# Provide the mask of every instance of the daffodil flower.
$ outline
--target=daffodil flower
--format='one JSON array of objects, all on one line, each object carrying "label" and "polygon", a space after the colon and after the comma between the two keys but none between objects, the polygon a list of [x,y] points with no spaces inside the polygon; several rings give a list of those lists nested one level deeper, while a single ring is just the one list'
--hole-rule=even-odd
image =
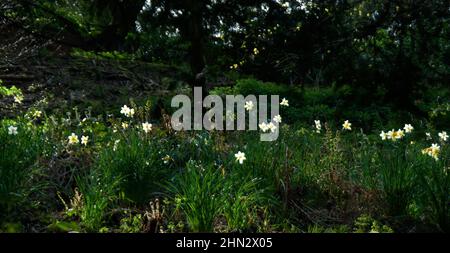
[{"label": "daffodil flower", "polygon": [[320,133],[321,131],[321,121],[319,120],[315,120],[315,123],[316,133]]},{"label": "daffodil flower", "polygon": [[22,104],[23,98],[24,97],[18,96],[14,96],[14,102],[20,104]]},{"label": "daffodil flower", "polygon": [[411,133],[414,129],[412,125],[410,124],[405,124],[404,128],[403,128],[406,133]]},{"label": "daffodil flower", "polygon": [[440,139],[440,140],[444,142],[448,140],[449,136],[448,136],[447,132],[443,131],[444,132],[438,133],[438,135]]},{"label": "daffodil flower", "polygon": [[244,108],[248,111],[251,111],[254,107],[254,105],[252,101],[246,101],[245,104]]},{"label": "daffodil flower", "polygon": [[388,134],[383,131],[380,133],[380,136],[382,140],[386,140],[388,138]]},{"label": "daffodil flower", "polygon": [[243,164],[244,160],[246,160],[245,153],[244,153],[240,151],[237,151],[239,152],[235,154],[236,161],[237,161],[241,164]]},{"label": "daffodil flower", "polygon": [[133,116],[135,112],[136,111],[132,108],[130,108],[126,105],[124,105],[121,109],[121,114],[125,115],[127,117],[133,117]]},{"label": "daffodil flower", "polygon": [[72,133],[68,138],[69,145],[70,144],[75,144],[79,143],[79,141],[78,136],[74,133]]},{"label": "daffodil flower", "polygon": [[276,125],[271,122],[267,125],[267,128],[273,133],[276,131],[277,127]]},{"label": "daffodil flower", "polygon": [[396,139],[400,139],[404,137],[405,135],[404,131],[400,129],[396,132]]},{"label": "daffodil flower", "polygon": [[351,131],[349,130],[352,130],[351,127],[352,124],[347,120],[343,123],[342,127],[343,125],[343,129]]},{"label": "daffodil flower", "polygon": [[87,145],[89,141],[89,136],[82,136],[81,139],[81,144],[85,146],[87,146]]},{"label": "daffodil flower", "polygon": [[173,159],[168,155],[164,156],[162,159],[164,164],[167,164]]},{"label": "daffodil flower", "polygon": [[9,126],[8,129],[8,134],[11,135],[17,135],[18,133],[17,129],[19,129],[15,126]]},{"label": "daffodil flower", "polygon": [[387,139],[394,140],[395,142],[396,137],[396,133],[394,129],[391,129],[393,130],[387,132]]},{"label": "daffodil flower", "polygon": [[39,110],[35,110],[37,111],[34,111],[32,115],[34,118],[38,118],[41,117],[42,113],[43,112]]},{"label": "daffodil flower", "polygon": [[264,122],[263,122],[259,124],[259,128],[264,132],[265,132],[269,129],[267,124]]},{"label": "daffodil flower", "polygon": [[147,133],[151,131],[152,129],[152,124],[151,124],[147,122],[143,123],[142,122],[142,127],[144,132]]},{"label": "daffodil flower", "polygon": [[287,106],[288,108],[289,104],[289,101],[287,99],[283,98],[280,104],[280,105],[285,106]]},{"label": "daffodil flower", "polygon": [[432,144],[432,146],[428,148],[422,150],[422,154],[426,154],[434,158],[436,161],[439,160],[440,146],[437,144]]},{"label": "daffodil flower", "polygon": [[277,123],[281,123],[282,121],[282,119],[280,115],[276,115],[273,119],[273,121]]}]

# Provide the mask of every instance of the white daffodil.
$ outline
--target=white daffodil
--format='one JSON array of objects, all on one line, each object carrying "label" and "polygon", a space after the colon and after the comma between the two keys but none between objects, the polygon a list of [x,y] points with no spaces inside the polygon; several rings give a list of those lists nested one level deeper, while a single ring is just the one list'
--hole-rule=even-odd
[{"label": "white daffodil", "polygon": [[396,133],[394,129],[393,129],[387,132],[387,139],[394,140],[395,142],[396,137]]},{"label": "white daffodil", "polygon": [[22,104],[23,98],[22,96],[14,96],[14,102],[20,104]]},{"label": "white daffodil", "polygon": [[34,111],[32,115],[34,118],[38,118],[42,116],[42,111],[38,110]]},{"label": "white daffodil", "polygon": [[427,140],[431,140],[432,138],[430,133],[428,131],[426,134],[426,138]]},{"label": "white daffodil", "polygon": [[348,130],[352,130],[351,127],[352,124],[347,120],[343,123],[342,127],[343,125],[343,129]]},{"label": "white daffodil", "polygon": [[289,101],[287,99],[283,98],[280,104],[280,105],[285,106],[289,106]]},{"label": "white daffodil", "polygon": [[144,132],[147,133],[151,131],[152,129],[152,124],[151,124],[147,122],[143,123],[142,122],[142,127]]},{"label": "white daffodil", "polygon": [[432,157],[436,160],[439,160],[440,146],[437,144],[432,144],[432,146],[428,148],[422,150],[422,154],[426,154]]},{"label": "white daffodil", "polygon": [[380,133],[380,136],[382,140],[386,140],[388,138],[388,134],[383,131]]},{"label": "white daffodil", "polygon": [[322,121],[318,120],[313,121],[315,122],[316,133],[320,133],[321,131],[321,122]]},{"label": "white daffodil", "polygon": [[251,111],[254,107],[254,105],[252,101],[246,101],[245,104],[244,108],[248,111]]},{"label": "white daffodil", "polygon": [[280,115],[276,115],[273,119],[273,121],[277,123],[281,123],[282,121],[282,119]]},{"label": "white daffodil", "polygon": [[115,139],[113,147],[113,151],[116,151],[118,147],[119,142],[120,144],[120,139],[116,140]]},{"label": "white daffodil", "polygon": [[404,131],[400,129],[396,132],[396,139],[402,139],[405,135]]},{"label": "white daffodil", "polygon": [[438,135],[441,141],[445,141],[444,142],[448,140],[449,136],[446,131],[442,131],[444,132],[438,133]]},{"label": "white daffodil", "polygon": [[245,153],[244,153],[240,151],[237,151],[239,152],[235,154],[236,161],[237,161],[241,164],[243,164],[244,160],[246,160]]},{"label": "white daffodil", "polygon": [[269,130],[273,133],[276,131],[277,127],[276,125],[271,122],[267,125],[267,126]]},{"label": "white daffodil", "polygon": [[123,129],[127,129],[129,126],[129,124],[127,122],[123,122],[121,125]]},{"label": "white daffodil", "polygon": [[81,139],[81,144],[87,146],[87,145],[89,141],[89,136],[82,136]]},{"label": "white daffodil", "polygon": [[164,156],[162,159],[164,164],[167,164],[173,159],[168,155]]},{"label": "white daffodil", "polygon": [[9,126],[8,129],[8,134],[11,135],[17,135],[18,133],[17,129],[19,129],[15,126]]},{"label": "white daffodil", "polygon": [[68,138],[69,145],[70,144],[75,144],[79,143],[79,141],[78,136],[74,133],[72,133]]},{"label": "white daffodil", "polygon": [[411,133],[414,129],[412,125],[410,124],[405,124],[404,128],[403,128],[406,133]]},{"label": "white daffodil", "polygon": [[259,128],[264,132],[266,132],[269,128],[268,129],[268,124],[267,124],[264,122],[263,122],[259,124]]},{"label": "white daffodil", "polygon": [[121,114],[125,115],[127,117],[133,117],[133,116],[135,112],[133,108],[130,108],[126,105],[124,105],[121,109]]}]

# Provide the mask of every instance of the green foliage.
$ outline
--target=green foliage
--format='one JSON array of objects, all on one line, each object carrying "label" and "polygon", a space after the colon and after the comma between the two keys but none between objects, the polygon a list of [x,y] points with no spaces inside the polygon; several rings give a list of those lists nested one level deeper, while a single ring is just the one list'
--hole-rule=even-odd
[{"label": "green foliage", "polygon": [[[1,216],[10,214],[10,212],[19,210],[20,206],[30,200],[30,195],[40,191],[45,187],[46,181],[40,182],[36,180],[39,175],[39,160],[44,154],[46,147],[45,136],[37,129],[20,121],[4,120],[0,122],[0,202]],[[14,131],[12,128],[18,128]]]},{"label": "green foliage", "polygon": [[[144,231],[195,232],[271,232],[275,231],[342,232],[380,232],[405,231],[413,225],[435,231],[447,231],[449,218],[448,197],[450,186],[448,171],[450,157],[448,142],[436,139],[438,131],[430,124],[414,125],[414,131],[396,140],[380,140],[379,131],[365,133],[358,122],[352,122],[352,131],[342,129],[342,119],[339,124],[322,119],[320,132],[313,122],[289,125],[283,122],[280,127],[280,137],[274,142],[261,142],[257,132],[220,132],[214,131],[174,132],[155,121],[151,131],[144,133],[142,123],[148,121],[153,107],[151,101],[141,106],[131,101],[135,113],[133,117],[93,117],[89,111],[81,112],[76,108],[64,116],[58,115],[39,114],[37,109],[31,109],[24,118],[13,120],[2,119],[0,131],[0,205],[2,209],[1,224],[23,224],[33,222],[18,214],[19,209],[38,213],[42,210],[51,210],[60,214],[55,217],[37,216],[46,231],[63,232],[140,232]],[[146,212],[147,202],[162,195],[165,199],[162,213]],[[435,142],[441,146],[436,159],[421,152]],[[73,132],[78,138],[89,136],[88,144],[69,143],[68,138]],[[245,152],[246,160],[241,165],[234,156],[238,151]],[[351,217],[359,217],[352,228],[350,225]],[[432,140],[427,139],[423,132],[431,132]],[[17,136],[14,131],[10,126],[17,126]],[[325,95],[316,101],[322,101],[329,95]],[[3,231],[14,231],[5,227]]]},{"label": "green foliage", "polygon": [[206,167],[199,165],[192,161],[190,161],[183,172],[176,176],[169,189],[173,195],[177,206],[182,210],[186,218],[190,231],[195,232],[212,232],[214,229],[214,222],[220,213],[221,208],[223,204],[223,197],[227,192],[223,192],[221,171],[210,165]]},{"label": "green foliage", "polygon": [[120,229],[122,233],[137,233],[141,231],[142,231],[143,225],[143,217],[141,214],[137,214],[135,215],[129,214],[128,216],[121,219],[120,222]]},{"label": "green foliage", "polygon": [[87,173],[89,174],[78,177],[76,181],[81,193],[78,204],[74,207],[78,209],[76,214],[79,216],[84,227],[91,232],[98,232],[104,223],[107,215],[108,209],[115,202],[119,199],[119,193],[117,189],[121,180],[120,176],[113,174],[110,170],[100,167],[99,168],[95,168]]},{"label": "green foliage", "polygon": [[450,200],[449,192],[450,190],[450,154],[449,145],[442,146],[441,156],[438,163],[434,161],[430,162],[432,158],[426,157],[419,158],[420,165],[416,169],[420,187],[417,190],[417,203],[418,201],[422,213],[427,212],[429,218],[433,224],[436,224],[441,231],[448,232],[450,228],[450,209],[448,204]]},{"label": "green foliage", "polygon": [[416,181],[416,174],[415,170],[420,166],[417,162],[417,155],[420,151],[416,148],[412,147],[408,147],[406,143],[395,143],[380,148],[380,152],[378,155],[380,162],[379,172],[381,184],[385,199],[389,206],[389,210],[388,211],[390,215],[404,215],[414,193],[414,185]]},{"label": "green foliage", "polygon": [[128,61],[133,61],[135,57],[134,55],[126,53],[127,52],[113,51],[96,52],[94,51],[86,51],[79,49],[73,49],[72,56],[85,58],[89,59],[104,60]]},{"label": "green foliage", "polygon": [[389,226],[380,224],[380,222],[374,219],[369,215],[361,215],[361,216],[357,218],[354,225],[355,227],[355,233],[392,233],[394,232]]},{"label": "green foliage", "polygon": [[100,153],[97,164],[99,170],[110,175],[121,178],[121,182],[118,186],[119,190],[123,191],[128,200],[142,204],[148,202],[152,193],[161,191],[159,184],[164,183],[164,179],[168,177],[169,167],[164,164],[162,151],[161,140],[154,139],[143,135],[131,129],[130,132],[125,132],[124,138],[119,138],[111,142],[110,147],[106,148]]},{"label": "green foliage", "polygon": [[21,90],[15,87],[16,86],[10,86],[12,87],[8,88],[2,85],[2,80],[0,80],[0,95],[5,96],[19,96],[23,97]]}]

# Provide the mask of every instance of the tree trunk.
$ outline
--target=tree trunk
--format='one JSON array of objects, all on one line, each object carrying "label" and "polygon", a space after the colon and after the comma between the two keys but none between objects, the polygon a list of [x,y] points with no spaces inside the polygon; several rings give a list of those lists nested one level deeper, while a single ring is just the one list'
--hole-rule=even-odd
[{"label": "tree trunk", "polygon": [[205,89],[205,66],[204,53],[203,36],[204,38],[203,29],[203,14],[202,12],[203,4],[201,0],[186,0],[186,7],[188,23],[187,26],[187,35],[190,42],[190,62],[192,74],[192,86],[202,87],[204,96],[208,92]]}]

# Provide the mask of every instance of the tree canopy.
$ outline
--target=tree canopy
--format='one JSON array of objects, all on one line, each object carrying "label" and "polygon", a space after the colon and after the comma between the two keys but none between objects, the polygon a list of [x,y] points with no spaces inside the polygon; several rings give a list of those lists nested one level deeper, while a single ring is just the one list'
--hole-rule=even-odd
[{"label": "tree canopy", "polygon": [[0,5],[0,22],[12,24],[32,32],[37,36],[45,37],[66,45],[94,51],[121,51],[131,53],[144,60],[189,65],[192,75],[191,84],[205,86],[205,79],[214,70],[226,71],[230,69],[254,76],[265,81],[274,81],[298,86],[307,85],[349,85],[357,91],[355,99],[361,98],[361,104],[369,101],[367,97],[392,101],[398,105],[413,109],[412,102],[416,94],[428,86],[444,84],[449,79],[450,39],[450,3],[444,0],[422,1],[397,0],[391,1],[347,0],[257,0],[253,1],[221,0],[81,0],[77,1],[61,0],[4,0]]}]

